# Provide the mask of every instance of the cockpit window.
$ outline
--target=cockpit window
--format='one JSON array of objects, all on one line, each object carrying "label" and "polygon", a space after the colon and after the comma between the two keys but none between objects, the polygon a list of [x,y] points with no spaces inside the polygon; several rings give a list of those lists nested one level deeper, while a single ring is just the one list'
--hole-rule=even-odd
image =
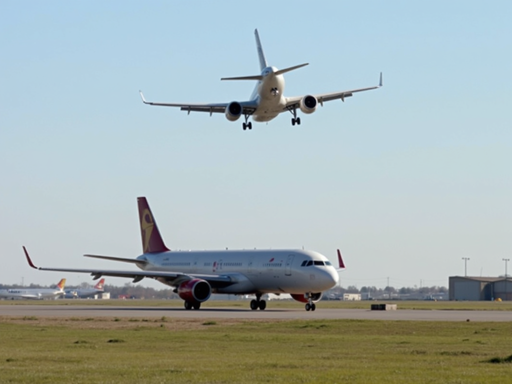
[{"label": "cockpit window", "polygon": [[313,265],[313,261],[311,260],[310,259],[307,263],[307,266],[312,266]]},{"label": "cockpit window", "polygon": [[302,267],[306,266],[307,262],[307,260],[304,260],[301,265],[301,267]]},{"label": "cockpit window", "polygon": [[325,264],[328,266],[332,266],[332,263],[330,261],[326,261]]},{"label": "cockpit window", "polygon": [[315,260],[314,263],[315,266],[321,266],[325,265],[323,261],[317,260]]}]

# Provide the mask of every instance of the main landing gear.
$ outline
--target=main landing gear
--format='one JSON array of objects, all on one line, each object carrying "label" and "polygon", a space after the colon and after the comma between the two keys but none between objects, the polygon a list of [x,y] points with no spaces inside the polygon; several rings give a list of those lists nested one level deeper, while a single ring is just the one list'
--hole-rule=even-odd
[{"label": "main landing gear", "polygon": [[305,306],[306,311],[315,311],[316,307],[316,305],[312,300],[312,296],[309,292],[308,297],[308,302]]},{"label": "main landing gear", "polygon": [[249,129],[250,131],[252,128],[252,123],[248,121],[250,115],[246,114],[244,115],[245,121],[243,124],[243,130]]},{"label": "main landing gear", "polygon": [[258,308],[261,310],[265,310],[266,306],[266,302],[265,300],[261,300],[261,294],[257,294],[256,296],[256,300],[251,300],[250,305],[251,310],[257,310]]},{"label": "main landing gear", "polygon": [[301,124],[301,120],[300,117],[297,117],[296,108],[297,107],[289,107],[288,110],[292,113],[294,117],[291,120],[292,126],[299,125]]},{"label": "main landing gear", "polygon": [[196,302],[185,301],[184,304],[185,309],[188,310],[194,309],[199,311],[201,304],[202,303]]}]

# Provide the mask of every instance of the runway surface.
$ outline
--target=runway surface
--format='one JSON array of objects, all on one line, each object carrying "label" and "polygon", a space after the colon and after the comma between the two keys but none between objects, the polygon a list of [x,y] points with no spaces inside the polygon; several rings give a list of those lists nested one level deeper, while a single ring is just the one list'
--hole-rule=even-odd
[{"label": "runway surface", "polygon": [[160,317],[202,319],[247,319],[286,320],[300,319],[304,320],[321,319],[345,319],[378,320],[429,321],[478,321],[499,322],[512,321],[512,311],[479,311],[457,310],[410,310],[374,311],[363,309],[318,309],[313,312],[308,312],[303,309],[268,309],[264,311],[225,307],[221,308],[203,308],[199,310],[186,310],[182,308],[169,308],[98,306],[76,306],[54,305],[50,306],[32,305],[1,305],[0,310],[0,316],[24,317],[24,316],[69,318],[78,317],[107,317],[140,318],[156,318]]}]

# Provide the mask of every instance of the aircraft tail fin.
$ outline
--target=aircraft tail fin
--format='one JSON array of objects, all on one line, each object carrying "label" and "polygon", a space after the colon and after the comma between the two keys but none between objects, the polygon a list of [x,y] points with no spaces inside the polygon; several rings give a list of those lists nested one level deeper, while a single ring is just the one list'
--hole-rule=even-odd
[{"label": "aircraft tail fin", "polygon": [[142,241],[143,249],[143,253],[158,253],[170,250],[165,245],[159,231],[148,203],[145,197],[138,197],[138,207]]},{"label": "aircraft tail fin", "polygon": [[264,68],[268,67],[262,47],[257,29],[255,29],[255,37],[256,41],[257,49],[260,65],[260,69],[262,72]]},{"label": "aircraft tail fin", "polygon": [[64,279],[61,279],[57,285],[58,288],[62,291],[64,289],[66,281],[65,277]]},{"label": "aircraft tail fin", "polygon": [[103,278],[93,287],[97,290],[99,290],[103,291],[104,289],[104,285],[105,279]]},{"label": "aircraft tail fin", "polygon": [[342,257],[341,251],[339,249],[337,250],[338,262],[339,266],[338,269],[344,269],[346,268]]}]

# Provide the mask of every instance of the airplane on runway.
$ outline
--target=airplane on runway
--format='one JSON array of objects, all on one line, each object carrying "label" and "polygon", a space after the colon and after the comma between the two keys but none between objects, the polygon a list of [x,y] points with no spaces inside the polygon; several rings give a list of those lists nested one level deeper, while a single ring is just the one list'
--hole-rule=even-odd
[{"label": "airplane on runway", "polygon": [[306,114],[311,114],[316,110],[319,104],[323,106],[324,102],[338,99],[344,102],[345,98],[352,97],[354,93],[376,89],[382,86],[382,72],[380,76],[379,85],[371,87],[328,93],[290,97],[285,97],[283,93],[285,84],[283,74],[310,64],[309,62],[279,70],[275,67],[268,65],[262,48],[257,28],[255,35],[261,73],[257,75],[221,78],[221,80],[255,80],[257,83],[249,101],[233,101],[229,103],[194,104],[155,102],[146,101],[141,91],[140,93],[143,103],[155,106],[179,107],[182,111],[193,112],[205,112],[210,114],[223,112],[229,121],[235,121],[244,116],[243,130],[252,129],[252,123],[248,121],[250,116],[255,122],[267,122],[273,119],[279,114],[285,112],[289,112],[294,116],[291,120],[292,125],[301,125],[301,119],[297,115],[297,109]]},{"label": "airplane on runway", "polygon": [[[165,244],[158,229],[156,222],[145,197],[138,197],[138,208],[143,249],[143,254],[135,258],[124,258],[89,254],[83,256],[135,264],[142,271],[128,270],[49,268],[35,267],[25,247],[23,248],[27,261],[32,268],[49,271],[61,271],[81,273],[89,273],[96,279],[105,276],[131,278],[135,284],[145,278],[151,278],[174,288],[179,297],[184,300],[185,309],[199,309],[202,303],[209,299],[212,293],[246,295],[255,293],[256,299],[251,301],[250,306],[252,310],[265,310],[266,302],[260,298],[264,293],[289,293],[296,300],[304,303],[307,311],[316,309],[315,303],[321,299],[323,292],[335,286],[338,282],[338,272],[327,258],[319,252],[293,249],[273,250],[232,250],[210,251],[171,251]],[[339,270],[345,268],[341,254],[338,249]]]},{"label": "airplane on runway", "polygon": [[19,288],[3,290],[0,290],[0,298],[19,299],[33,299],[37,300],[48,299],[55,299],[65,294],[64,287],[67,279],[61,279],[57,285],[57,288]]},{"label": "airplane on runway", "polygon": [[64,298],[85,298],[92,297],[100,293],[104,293],[104,285],[105,279],[103,278],[92,288],[80,288],[67,290],[66,289]]}]

